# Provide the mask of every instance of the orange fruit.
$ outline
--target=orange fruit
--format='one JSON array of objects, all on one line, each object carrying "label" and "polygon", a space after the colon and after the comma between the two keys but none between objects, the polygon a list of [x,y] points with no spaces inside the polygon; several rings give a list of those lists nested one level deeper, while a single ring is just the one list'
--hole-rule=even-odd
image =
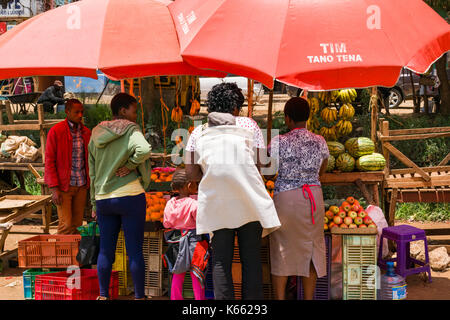
[{"label": "orange fruit", "polygon": [[169,176],[166,178],[166,182],[171,182],[172,180],[172,176]]},{"label": "orange fruit", "polygon": [[151,174],[151,180],[153,181],[157,179],[158,179],[158,178],[157,174]]},{"label": "orange fruit", "polygon": [[162,198],[164,194],[161,192],[157,192],[156,195],[156,197],[161,198]]},{"label": "orange fruit", "polygon": [[274,189],[274,182],[269,180],[266,184],[267,188],[272,189]]}]

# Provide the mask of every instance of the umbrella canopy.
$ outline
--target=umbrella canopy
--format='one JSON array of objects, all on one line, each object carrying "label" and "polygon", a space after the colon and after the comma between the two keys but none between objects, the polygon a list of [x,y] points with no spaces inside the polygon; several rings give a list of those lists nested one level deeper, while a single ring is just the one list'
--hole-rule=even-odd
[{"label": "umbrella canopy", "polygon": [[135,78],[156,75],[198,75],[223,76],[223,74],[195,68],[184,62],[180,54],[180,48],[174,24],[167,6],[170,1],[145,0],[83,0],[51,10],[30,19],[20,24],[0,37],[0,79],[22,76],[47,75],[67,75],[97,78],[96,70],[99,69],[112,79]]},{"label": "umbrella canopy", "polygon": [[352,87],[393,86],[397,80],[402,66],[419,73],[425,72],[433,62],[450,49],[450,25],[421,0],[320,0],[245,0],[178,0],[169,5],[178,32],[183,59],[196,67],[220,70],[248,77],[262,82],[272,88],[274,78],[285,83],[311,90],[327,90]]}]

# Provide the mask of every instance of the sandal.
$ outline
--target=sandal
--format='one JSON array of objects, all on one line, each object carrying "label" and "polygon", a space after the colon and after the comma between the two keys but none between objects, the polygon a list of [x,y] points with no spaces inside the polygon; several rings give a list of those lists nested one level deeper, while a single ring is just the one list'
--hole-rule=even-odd
[{"label": "sandal", "polygon": [[107,297],[99,296],[95,299],[98,300],[109,300],[109,298]]}]

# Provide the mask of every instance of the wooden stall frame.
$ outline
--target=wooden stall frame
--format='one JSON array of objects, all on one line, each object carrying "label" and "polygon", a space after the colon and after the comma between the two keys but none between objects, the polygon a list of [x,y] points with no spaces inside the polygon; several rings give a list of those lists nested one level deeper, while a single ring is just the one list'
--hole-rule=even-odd
[{"label": "wooden stall frame", "polygon": [[[390,142],[395,141],[420,140],[425,139],[443,137],[450,137],[450,127],[441,127],[412,129],[390,130],[388,121],[382,121],[380,125],[381,131],[377,132],[377,136],[382,146],[382,151],[387,163],[386,166],[384,183],[385,205],[389,225],[394,225],[396,202],[446,202],[450,197],[450,166],[446,166],[450,160],[450,153],[448,153],[438,166],[422,168],[416,164],[393,145]],[[389,163],[391,154],[408,167],[404,169],[391,169]]]}]

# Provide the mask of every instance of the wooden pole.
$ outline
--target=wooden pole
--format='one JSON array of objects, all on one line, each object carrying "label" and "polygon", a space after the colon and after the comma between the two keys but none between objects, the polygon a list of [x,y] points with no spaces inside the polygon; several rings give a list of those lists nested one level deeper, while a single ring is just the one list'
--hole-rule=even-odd
[{"label": "wooden pole", "polygon": [[122,80],[120,81],[121,87],[121,91],[122,93],[125,92],[125,87],[124,80]]},{"label": "wooden pole", "polygon": [[[389,177],[390,169],[390,155],[389,151],[385,148],[384,143],[385,142],[381,142],[382,147],[382,151],[383,155],[384,156],[386,161],[385,174],[385,178],[387,178]],[[381,132],[383,136],[389,136],[389,122],[387,121],[383,121],[382,125]]]},{"label": "wooden pole", "polygon": [[377,87],[372,87],[372,91],[371,98],[370,103],[371,101],[371,138],[374,143],[376,143],[376,131],[377,127],[378,111],[378,101]]},{"label": "wooden pole", "polygon": [[253,114],[253,87],[254,81],[250,79],[248,79],[248,116],[250,118],[252,118]]},{"label": "wooden pole", "polygon": [[413,99],[414,111],[412,112],[417,113],[419,112],[420,103],[418,103],[416,95],[414,82],[413,78],[413,74],[411,70],[409,70],[410,79],[412,91]]},{"label": "wooden pole", "polygon": [[38,114],[38,122],[40,126],[40,137],[41,147],[42,159],[42,163],[45,164],[45,153],[46,137],[46,133],[44,127],[43,129],[44,121],[44,113],[43,106],[42,104],[38,104],[37,108]]},{"label": "wooden pole", "polygon": [[271,141],[271,132],[273,121],[273,113],[272,115],[273,109],[273,89],[270,89],[269,94],[268,114],[267,125],[267,145],[269,145]]}]

